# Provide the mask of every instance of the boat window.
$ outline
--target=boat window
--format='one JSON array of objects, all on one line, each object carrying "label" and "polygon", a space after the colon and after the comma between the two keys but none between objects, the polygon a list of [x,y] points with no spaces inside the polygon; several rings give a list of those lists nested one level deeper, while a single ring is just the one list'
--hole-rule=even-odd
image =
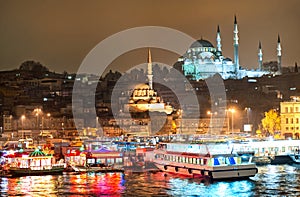
[{"label": "boat window", "polygon": [[197,159],[195,158],[193,158],[193,164],[196,164],[197,163]]},{"label": "boat window", "polygon": [[200,160],[200,165],[204,165],[203,158],[198,159]]},{"label": "boat window", "polygon": [[285,152],[285,147],[282,147],[282,152]]},{"label": "boat window", "polygon": [[223,157],[219,157],[221,158],[218,158],[220,165],[224,165],[225,163],[225,158]]},{"label": "boat window", "polygon": [[218,158],[214,158],[214,165],[220,165]]},{"label": "boat window", "polygon": [[110,164],[110,163],[114,163],[114,159],[111,159],[107,158],[107,163]]},{"label": "boat window", "polygon": [[234,158],[232,157],[227,158],[229,159],[230,166],[231,165],[235,165],[236,163]]},{"label": "boat window", "polygon": [[91,163],[95,163],[95,159],[87,159],[87,163],[90,164]]},{"label": "boat window", "polygon": [[123,159],[121,158],[116,158],[116,163],[123,163]]},{"label": "boat window", "polygon": [[189,158],[189,163],[192,164],[193,162],[193,158]]}]

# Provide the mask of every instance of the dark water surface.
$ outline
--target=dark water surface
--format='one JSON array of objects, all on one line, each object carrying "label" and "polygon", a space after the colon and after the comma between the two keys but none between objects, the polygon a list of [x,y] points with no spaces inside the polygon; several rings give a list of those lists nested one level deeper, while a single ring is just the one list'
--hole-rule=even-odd
[{"label": "dark water surface", "polygon": [[32,176],[13,178],[2,177],[0,186],[1,196],[45,196],[49,197],[54,196],[145,196],[201,196],[205,197],[214,196],[235,196],[239,197],[248,196],[300,196],[300,168],[287,165],[271,165],[267,166],[259,167],[259,171],[257,175],[249,180],[229,181],[223,181],[210,183],[207,181],[196,179],[192,179],[159,172],[153,173],[105,173],[69,174],[50,176]]}]

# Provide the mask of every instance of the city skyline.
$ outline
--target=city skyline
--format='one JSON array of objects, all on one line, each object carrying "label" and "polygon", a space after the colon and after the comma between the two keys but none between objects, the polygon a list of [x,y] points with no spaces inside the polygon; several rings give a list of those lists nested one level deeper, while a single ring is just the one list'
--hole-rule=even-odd
[{"label": "city skyline", "polygon": [[[92,1],[83,5],[78,1],[66,2],[38,2],[34,1],[20,2],[16,1],[2,2],[0,22],[1,29],[0,40],[0,70],[7,70],[18,68],[23,61],[32,60],[40,62],[52,71],[61,72],[65,71],[75,73],[89,51],[105,38],[126,29],[141,26],[161,26],[176,29],[185,33],[196,39],[202,38],[208,40],[215,46],[217,25],[220,25],[223,52],[224,56],[233,58],[233,19],[236,14],[239,27],[240,45],[240,65],[249,69],[258,67],[258,44],[261,40],[263,53],[263,61],[276,61],[276,47],[278,33],[281,37],[282,51],[282,66],[294,66],[295,62],[300,62],[300,58],[297,53],[300,49],[298,36],[300,32],[298,21],[300,14],[296,9],[300,3],[296,0],[292,0],[287,3],[280,1],[253,1],[241,2],[232,0],[230,1],[214,1],[214,4],[203,1],[191,1],[185,4],[179,1],[152,1],[104,2]],[[145,49],[138,49],[122,55],[111,64],[110,69],[125,72],[133,66],[145,62],[147,53]],[[154,62],[160,62],[172,65],[176,62],[179,55],[159,49],[152,50]]]}]

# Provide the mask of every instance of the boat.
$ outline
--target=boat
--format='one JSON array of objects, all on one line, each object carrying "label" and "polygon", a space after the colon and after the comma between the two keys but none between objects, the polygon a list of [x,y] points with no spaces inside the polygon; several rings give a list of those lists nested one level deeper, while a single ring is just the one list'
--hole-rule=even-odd
[{"label": "boat", "polygon": [[41,151],[39,150],[34,150],[36,151],[32,152],[28,155],[23,155],[22,157],[15,159],[15,161],[14,162],[9,164],[8,172],[13,176],[18,176],[37,175],[60,174],[64,171],[65,167],[66,169],[66,164],[61,160],[58,162],[54,161],[57,160],[51,155],[47,155]]},{"label": "boat", "polygon": [[105,147],[101,147],[100,149],[80,152],[79,155],[76,160],[74,160],[68,164],[73,168],[74,172],[122,172],[123,170],[123,155],[121,152],[117,151],[110,150]]},{"label": "boat", "polygon": [[262,140],[258,141],[250,140],[246,142],[242,142],[232,143],[235,152],[239,152],[240,153],[245,152],[249,152],[254,151],[252,161],[256,163],[257,165],[270,164],[291,164],[298,161],[295,161],[295,156],[294,158],[295,152],[299,151],[300,145],[300,140],[276,140],[271,139],[267,140]]},{"label": "boat", "polygon": [[154,150],[154,157],[153,161],[157,168],[165,172],[202,178],[207,178],[211,180],[230,179],[236,179],[247,178],[255,176],[258,170],[255,164],[248,161],[242,160],[242,156],[240,156],[233,152],[232,146],[225,144],[198,144],[176,143],[160,143],[157,149]]},{"label": "boat", "polygon": [[295,164],[299,165],[300,163],[300,154],[299,153],[297,154],[291,154],[289,155],[292,161],[290,164]]}]

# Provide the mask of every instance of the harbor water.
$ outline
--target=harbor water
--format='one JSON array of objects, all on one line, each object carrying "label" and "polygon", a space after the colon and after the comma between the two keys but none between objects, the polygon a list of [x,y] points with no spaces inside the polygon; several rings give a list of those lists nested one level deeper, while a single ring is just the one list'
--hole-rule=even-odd
[{"label": "harbor water", "polygon": [[300,196],[300,168],[288,165],[268,165],[258,167],[258,173],[255,177],[245,180],[220,181],[212,182],[205,180],[194,179],[161,172],[100,173],[89,173],[77,174],[71,173],[60,175],[34,176],[28,176],[12,178],[8,177],[2,177],[0,186],[1,196],[45,196],[49,197],[54,196],[148,196],[224,196],[234,196]]}]

